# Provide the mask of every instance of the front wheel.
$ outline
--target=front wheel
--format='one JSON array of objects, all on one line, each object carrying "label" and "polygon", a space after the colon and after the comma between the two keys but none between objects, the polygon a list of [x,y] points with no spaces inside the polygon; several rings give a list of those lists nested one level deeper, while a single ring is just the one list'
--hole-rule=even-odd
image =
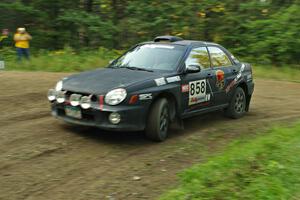
[{"label": "front wheel", "polygon": [[146,128],[146,136],[150,139],[156,141],[164,141],[167,137],[169,126],[170,120],[170,116],[169,105],[167,99],[163,98],[158,100],[157,100],[151,108],[148,118]]},{"label": "front wheel", "polygon": [[228,108],[225,109],[225,112],[226,116],[230,117],[234,119],[240,118],[241,117],[245,114],[246,108],[246,98],[244,90],[240,87],[237,87],[233,95]]}]

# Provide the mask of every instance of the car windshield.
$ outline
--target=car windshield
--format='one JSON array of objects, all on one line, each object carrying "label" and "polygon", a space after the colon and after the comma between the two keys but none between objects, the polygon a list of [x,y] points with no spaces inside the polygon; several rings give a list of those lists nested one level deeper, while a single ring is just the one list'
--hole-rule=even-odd
[{"label": "car windshield", "polygon": [[167,44],[145,44],[136,47],[129,51],[118,59],[113,62],[109,67],[116,68],[122,68],[122,67],[131,69],[140,70],[152,71],[157,70],[169,71],[173,71],[176,69],[179,62],[184,53],[185,48],[184,46]]}]

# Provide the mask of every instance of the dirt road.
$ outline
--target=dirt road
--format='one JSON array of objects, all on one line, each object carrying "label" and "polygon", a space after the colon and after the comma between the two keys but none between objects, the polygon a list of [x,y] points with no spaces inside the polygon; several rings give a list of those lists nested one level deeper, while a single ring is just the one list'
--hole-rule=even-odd
[{"label": "dirt road", "polygon": [[256,87],[250,111],[244,118],[237,120],[226,119],[218,112],[185,120],[185,130],[181,131],[173,130],[170,138],[165,143],[152,143],[145,139],[141,133],[121,133],[105,132],[97,129],[85,128],[74,128],[58,121],[50,116],[49,107],[46,97],[47,89],[54,86],[55,82],[67,74],[57,73],[0,72],[0,199],[6,200],[13,199],[56,199],[70,199],[74,200],[81,199],[97,200],[108,199],[154,199],[167,189],[176,185],[176,174],[182,169],[200,161],[222,150],[230,140],[242,136],[247,136],[253,134],[258,130],[264,129],[274,122],[291,122],[300,118],[300,84],[287,82],[256,80]]}]

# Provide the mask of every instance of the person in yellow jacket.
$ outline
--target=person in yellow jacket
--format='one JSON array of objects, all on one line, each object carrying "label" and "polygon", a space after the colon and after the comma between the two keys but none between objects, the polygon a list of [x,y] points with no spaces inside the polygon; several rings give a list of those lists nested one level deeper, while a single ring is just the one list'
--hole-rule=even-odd
[{"label": "person in yellow jacket", "polygon": [[25,57],[28,61],[29,59],[29,42],[32,38],[30,34],[27,33],[25,28],[18,28],[17,31],[14,36],[15,45],[17,52],[18,60],[21,61],[22,57]]}]

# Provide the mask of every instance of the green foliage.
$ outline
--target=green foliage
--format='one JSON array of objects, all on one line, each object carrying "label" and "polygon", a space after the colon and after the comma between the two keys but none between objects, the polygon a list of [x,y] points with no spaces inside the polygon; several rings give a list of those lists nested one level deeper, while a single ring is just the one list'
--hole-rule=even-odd
[{"label": "green foliage", "polygon": [[300,39],[299,35],[300,29],[299,23],[300,18],[299,12],[300,6],[299,0],[251,0],[247,1],[237,0],[226,0],[222,1],[212,0],[182,0],[178,1],[146,0],[76,0],[72,1],[60,0],[47,1],[43,0],[2,0],[0,4],[0,28],[8,28],[13,31],[20,26],[25,26],[33,36],[32,47],[38,49],[56,50],[63,49],[66,44],[78,51],[83,48],[97,49],[100,45],[107,48],[120,49],[127,48],[138,42],[152,40],[155,36],[167,34],[180,36],[187,39],[206,40],[219,43],[230,49],[234,53],[254,63],[282,65],[286,63],[300,65]]},{"label": "green foliage", "polygon": [[297,123],[295,126],[287,128],[278,127],[274,128],[267,134],[261,135],[254,138],[250,138],[238,141],[232,144],[230,148],[219,155],[209,160],[205,163],[196,165],[180,174],[181,183],[177,188],[170,191],[161,198],[163,200],[183,200],[187,199],[191,200],[210,199],[230,200],[241,199],[248,200],[270,199],[274,200],[289,199],[299,199],[300,195],[298,188],[300,187],[300,158],[297,153],[300,149],[300,123]]},{"label": "green foliage", "polygon": [[259,39],[253,37],[249,37],[248,44],[249,42],[249,51],[254,58],[263,59],[262,61],[266,63],[272,63],[276,64],[281,63],[299,63],[299,59],[300,51],[299,47],[300,45],[300,39],[299,35],[300,31],[300,27],[298,24],[300,20],[299,9],[300,11],[300,5],[293,5],[289,7],[282,9],[278,12],[272,15],[267,19],[250,22],[248,25],[249,30],[258,35]]}]

